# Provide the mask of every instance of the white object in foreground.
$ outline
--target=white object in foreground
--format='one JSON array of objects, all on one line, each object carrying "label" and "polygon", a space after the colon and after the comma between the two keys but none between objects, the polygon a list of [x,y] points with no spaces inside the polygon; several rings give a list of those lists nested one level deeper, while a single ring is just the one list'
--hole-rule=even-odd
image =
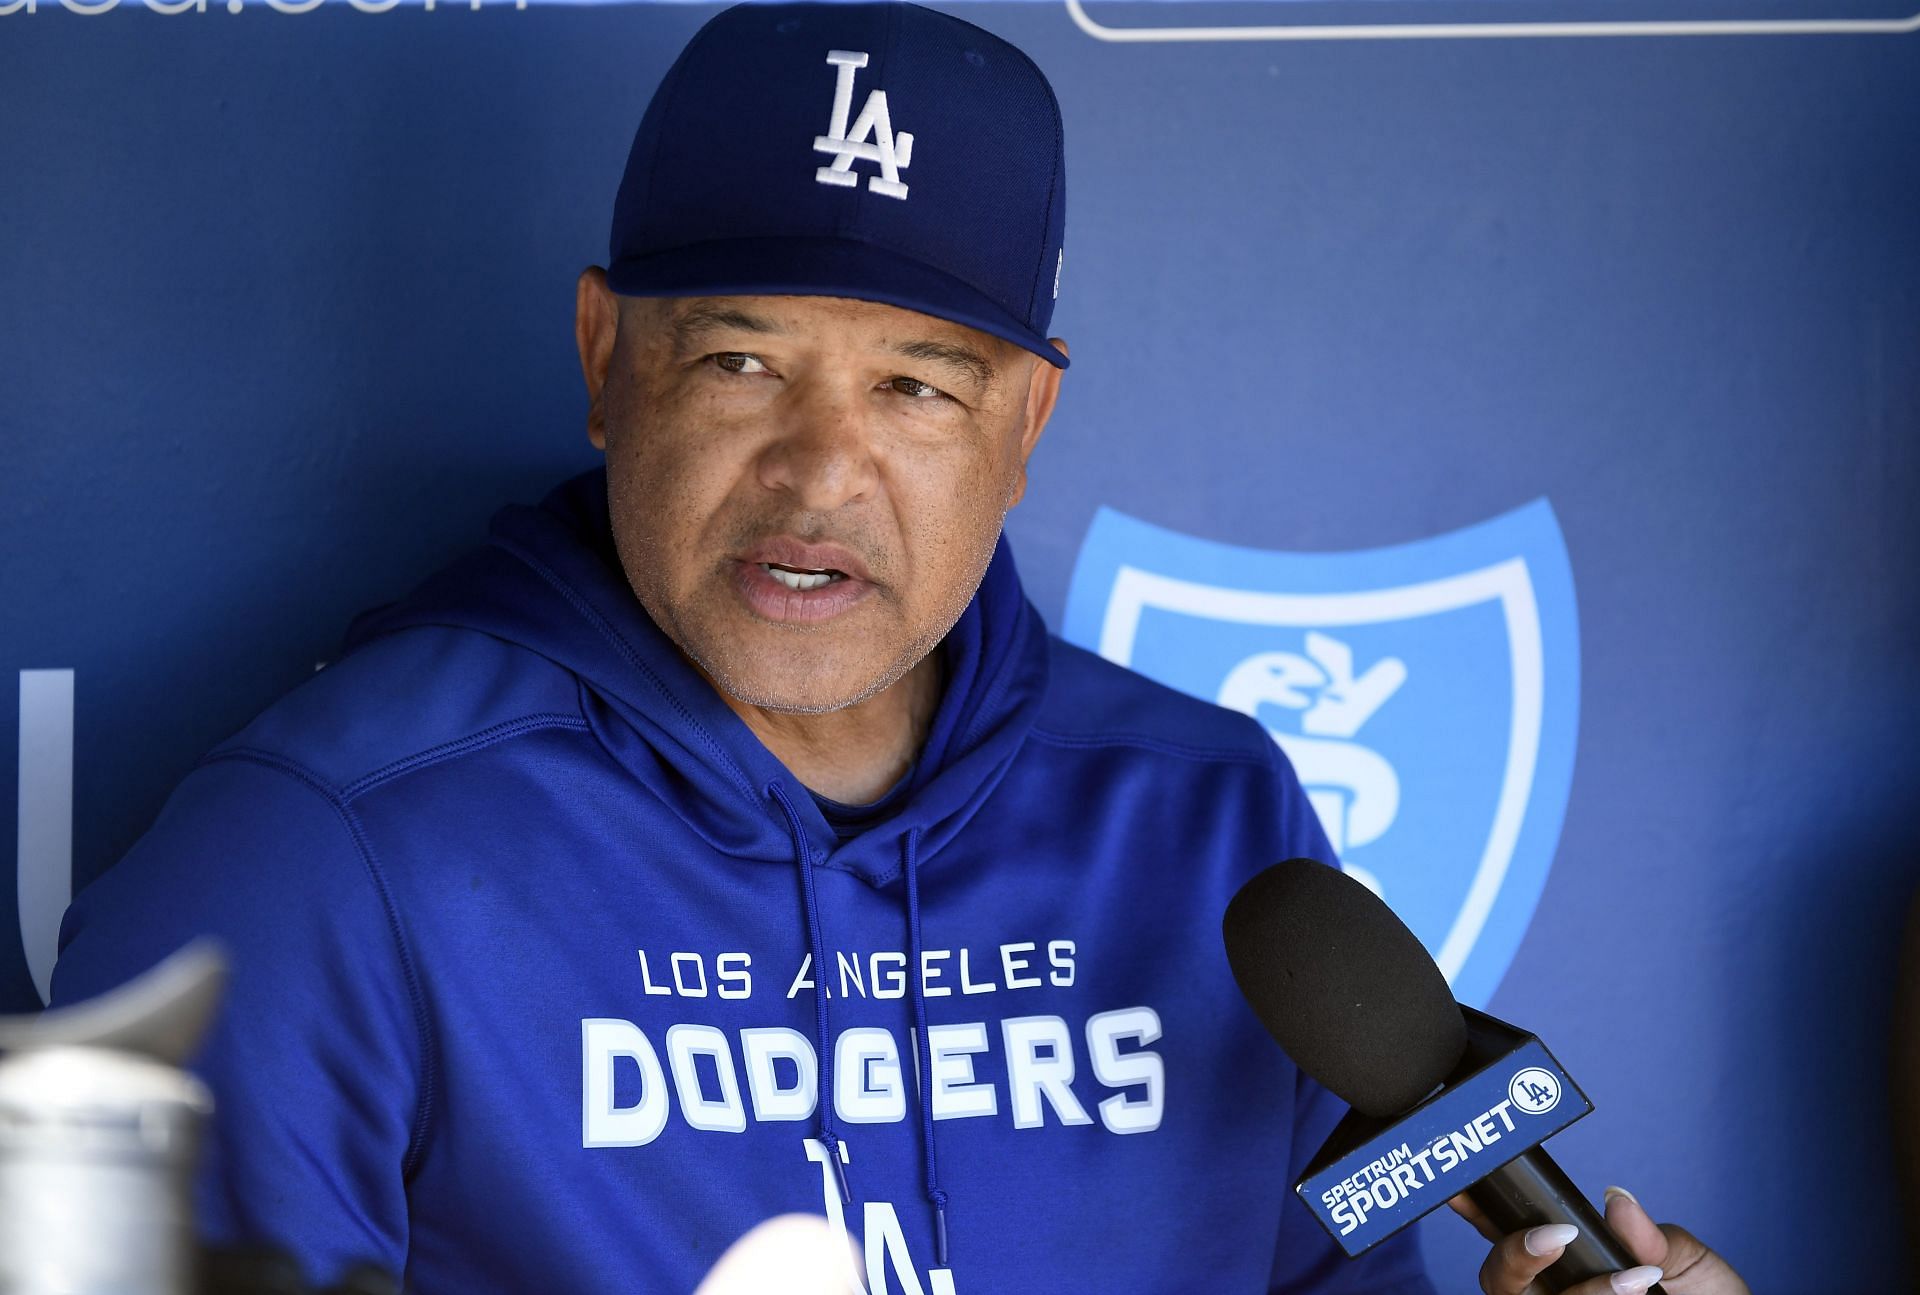
[{"label": "white object in foreground", "polygon": [[845,1295],[853,1270],[853,1255],[839,1242],[824,1218],[802,1214],[781,1215],[755,1226],[726,1252],[694,1295]]}]

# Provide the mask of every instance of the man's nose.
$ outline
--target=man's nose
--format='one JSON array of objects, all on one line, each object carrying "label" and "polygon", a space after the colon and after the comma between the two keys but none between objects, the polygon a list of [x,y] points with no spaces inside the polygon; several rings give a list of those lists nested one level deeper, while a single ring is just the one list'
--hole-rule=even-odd
[{"label": "man's nose", "polygon": [[829,511],[867,496],[878,487],[878,472],[873,453],[871,413],[856,394],[816,384],[793,394],[787,403],[776,435],[763,449],[758,464],[759,479],[765,487],[787,493],[806,511]]}]

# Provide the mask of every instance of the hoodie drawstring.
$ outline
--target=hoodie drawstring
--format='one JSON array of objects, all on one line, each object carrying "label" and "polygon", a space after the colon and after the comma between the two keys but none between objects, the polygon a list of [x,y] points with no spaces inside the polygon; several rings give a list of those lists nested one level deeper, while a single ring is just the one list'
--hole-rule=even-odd
[{"label": "hoodie drawstring", "polygon": [[836,1173],[843,1204],[849,1205],[853,1202],[846,1166],[840,1155],[840,1140],[835,1131],[833,1119],[832,1046],[829,1032],[825,953],[810,850],[804,827],[783,786],[778,781],[769,784],[768,793],[779,802],[789,821],[800,875],[815,983],[815,1034],[818,1053],[817,1135]]},{"label": "hoodie drawstring", "polygon": [[915,1024],[918,1082],[915,1089],[920,1118],[926,1165],[926,1197],[934,1211],[937,1265],[942,1268],[949,1267],[947,1213],[950,1197],[939,1185],[933,1115],[927,1089],[932,1080],[927,1015],[921,975],[923,947],[917,871],[917,850],[920,828],[909,829],[903,841],[902,852],[907,891],[909,939],[909,979]]},{"label": "hoodie drawstring", "polygon": [[[801,884],[815,984],[815,1035],[818,1057],[817,1136],[836,1172],[843,1204],[853,1203],[849,1179],[833,1120],[832,1042],[829,1028],[825,952],[811,852],[803,825],[782,783],[769,783],[767,791],[781,806],[790,826]],[[931,1081],[931,1059],[925,998],[920,973],[923,945],[919,896],[917,854],[921,831],[914,827],[903,837],[902,862],[906,880],[909,946],[909,968],[918,1082],[914,1086],[926,1163],[926,1198],[934,1211],[936,1260],[941,1269],[950,1266],[947,1213],[950,1197],[939,1185],[934,1119],[927,1089]]]}]

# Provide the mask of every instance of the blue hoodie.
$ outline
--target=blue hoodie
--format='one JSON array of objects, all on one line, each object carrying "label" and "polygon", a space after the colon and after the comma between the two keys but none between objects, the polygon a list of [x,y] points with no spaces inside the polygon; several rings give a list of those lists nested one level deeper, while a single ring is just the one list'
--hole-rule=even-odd
[{"label": "blue hoodie", "polygon": [[269,1239],[292,1250],[319,1281],[362,1259],[403,1274],[414,1293],[688,1291],[751,1224],[784,1211],[823,1213],[863,1245],[865,1289],[913,1295],[1096,1292],[1431,1292],[1409,1233],[1349,1263],[1289,1190],[1344,1108],[1294,1068],[1239,999],[1221,948],[1220,914],[1242,880],[1281,857],[1332,855],[1278,749],[1253,721],[1161,688],[1048,636],[1001,545],[977,596],[945,643],[946,690],[921,756],[902,787],[865,813],[818,800],[793,779],[645,616],[626,584],[610,539],[601,473],[496,518],[488,545],[354,626],[347,654],[204,758],[132,853],[75,902],[63,930],[55,999],[72,1002],[125,980],[199,932],[219,935],[236,963],[231,999],[198,1064],[220,1104],[197,1195],[202,1227],[214,1240]]}]

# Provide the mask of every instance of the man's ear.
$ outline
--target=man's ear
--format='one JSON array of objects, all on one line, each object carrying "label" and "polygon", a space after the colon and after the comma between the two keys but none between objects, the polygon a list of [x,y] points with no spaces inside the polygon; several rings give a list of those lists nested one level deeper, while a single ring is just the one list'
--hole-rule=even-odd
[{"label": "man's ear", "polygon": [[587,421],[588,438],[595,448],[605,450],[606,430],[602,395],[611,363],[618,326],[618,301],[607,284],[604,268],[589,265],[578,277],[576,297],[576,340],[590,403]]},{"label": "man's ear", "polygon": [[[1043,432],[1057,402],[1063,370],[1044,360],[1038,360],[1031,368],[1021,439],[1019,469],[1014,491],[1009,506],[1016,504],[1024,497],[1026,486],[1026,466]],[[1050,338],[1049,342],[1065,355],[1069,354],[1067,343],[1062,338]]]}]

